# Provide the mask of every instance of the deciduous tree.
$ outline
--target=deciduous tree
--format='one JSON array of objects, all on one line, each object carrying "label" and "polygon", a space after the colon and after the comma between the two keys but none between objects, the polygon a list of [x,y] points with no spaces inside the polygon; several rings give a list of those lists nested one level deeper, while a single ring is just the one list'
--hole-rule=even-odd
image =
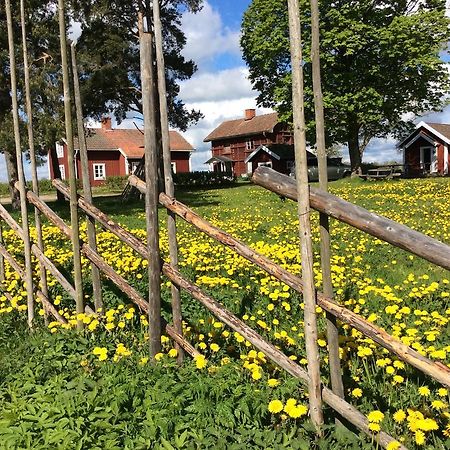
[{"label": "deciduous tree", "polygon": [[[352,171],[359,171],[364,150],[372,138],[400,134],[410,125],[405,119],[406,113],[418,114],[442,108],[444,95],[449,91],[449,77],[447,67],[440,57],[450,37],[449,20],[445,15],[445,0],[344,0],[340,1],[322,0],[320,4],[321,20],[321,56],[327,138],[329,146],[336,143],[348,145]],[[263,106],[276,108],[282,119],[290,121],[292,116],[291,97],[291,69],[289,59],[289,41],[287,27],[287,9],[285,0],[253,0],[243,18],[241,45],[244,57],[250,69],[250,79],[255,89],[259,91],[258,103]],[[306,80],[306,104],[309,129],[313,128],[313,104],[310,56],[310,9],[307,0],[300,2],[304,42],[304,65]],[[314,144],[314,135],[310,132],[310,142]]]}]

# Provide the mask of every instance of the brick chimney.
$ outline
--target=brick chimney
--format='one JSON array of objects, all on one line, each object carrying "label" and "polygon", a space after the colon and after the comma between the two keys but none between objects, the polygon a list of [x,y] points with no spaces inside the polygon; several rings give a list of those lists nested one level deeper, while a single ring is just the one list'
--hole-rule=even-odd
[{"label": "brick chimney", "polygon": [[112,121],[110,117],[103,117],[101,121],[101,126],[103,130],[112,130]]},{"label": "brick chimney", "polygon": [[249,120],[253,119],[256,115],[256,110],[254,109],[246,109],[244,112],[244,118],[245,120]]}]

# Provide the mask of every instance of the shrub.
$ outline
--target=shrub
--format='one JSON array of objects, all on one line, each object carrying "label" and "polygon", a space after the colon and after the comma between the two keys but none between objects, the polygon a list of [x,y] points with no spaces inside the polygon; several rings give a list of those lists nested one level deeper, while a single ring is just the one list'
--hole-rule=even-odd
[{"label": "shrub", "polygon": [[0,197],[4,197],[9,196],[9,187],[8,183],[0,183]]},{"label": "shrub", "polygon": [[218,173],[214,172],[196,171],[198,172],[180,173],[174,174],[174,183],[179,186],[188,187],[206,187],[228,186],[234,184],[236,181],[236,177],[231,173]]},{"label": "shrub", "polygon": [[128,177],[126,176],[111,176],[106,178],[104,185],[105,188],[112,191],[122,191],[125,187],[128,181]]}]

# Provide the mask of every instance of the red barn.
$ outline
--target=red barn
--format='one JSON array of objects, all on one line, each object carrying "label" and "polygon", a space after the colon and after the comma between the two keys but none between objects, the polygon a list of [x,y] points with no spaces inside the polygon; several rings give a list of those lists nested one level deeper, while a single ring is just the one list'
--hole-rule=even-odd
[{"label": "red barn", "polygon": [[[102,121],[102,128],[87,128],[86,133],[90,181],[92,186],[97,186],[103,184],[105,179],[112,176],[125,176],[133,173],[144,155],[144,137],[141,131],[134,129],[112,129],[110,117]],[[170,131],[170,145],[172,165],[174,173],[190,172],[190,156],[194,148],[176,131]],[[57,163],[61,174],[61,178],[65,179],[68,175],[68,160],[66,143],[56,144]],[[81,166],[78,143],[75,139],[75,151],[77,178],[80,178]],[[49,152],[48,157],[49,172],[51,180],[55,178],[54,162],[52,158],[52,152]]]},{"label": "red barn", "polygon": [[450,158],[449,154],[450,136],[450,124],[444,124],[420,122],[414,131],[408,137],[398,144],[398,148],[401,148],[403,152],[403,162],[406,176],[413,177],[432,175],[449,175],[449,170]]},{"label": "red barn", "polygon": [[278,144],[293,144],[293,134],[288,125],[279,121],[277,113],[266,114],[257,116],[255,109],[246,109],[243,118],[223,122],[204,139],[204,142],[211,142],[212,148],[212,158],[205,163],[212,164],[213,170],[218,172],[231,171],[234,175],[238,176],[253,172],[253,167],[251,162],[246,163],[246,159],[259,147],[263,145]]}]

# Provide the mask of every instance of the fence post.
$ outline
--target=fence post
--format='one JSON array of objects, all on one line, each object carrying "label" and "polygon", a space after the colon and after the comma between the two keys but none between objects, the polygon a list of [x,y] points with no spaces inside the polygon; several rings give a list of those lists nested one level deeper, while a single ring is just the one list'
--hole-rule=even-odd
[{"label": "fence post", "polygon": [[27,302],[28,324],[31,329],[33,327],[34,315],[33,273],[32,271],[31,248],[31,243],[29,229],[25,180],[23,164],[19,124],[19,119],[17,93],[16,68],[12,17],[10,0],[5,0],[5,6],[7,18],[8,37],[8,41],[10,64],[11,92],[12,104],[12,110],[14,129],[15,145],[19,183],[21,214],[24,236],[25,268],[25,280],[27,296]]},{"label": "fence post", "polygon": [[[160,111],[162,138],[162,143],[164,170],[164,181],[165,191],[168,196],[174,197],[175,195],[171,164],[170,137],[169,130],[167,100],[167,92],[165,74],[165,65],[163,52],[162,35],[159,0],[153,0],[153,19],[157,66],[158,94]],[[171,266],[178,270],[178,249],[177,238],[176,215],[167,209],[167,222],[170,262]],[[182,322],[181,303],[180,288],[172,282],[171,286],[172,304],[173,324],[175,331],[182,336]],[[180,345],[175,342],[175,347],[178,351],[178,361],[180,364],[183,360],[183,351]]]},{"label": "fence post", "polygon": [[[312,34],[311,51],[313,83],[315,115],[316,129],[316,142],[318,162],[319,180],[320,189],[328,192],[327,158],[326,152],[325,127],[323,97],[321,79],[320,46],[319,9],[318,0],[311,0],[311,24]],[[335,317],[327,312],[327,331],[329,358],[331,384],[333,392],[344,399],[344,390],[339,352],[339,336]],[[323,289],[324,296],[333,299],[333,291],[331,271],[330,252],[331,247],[330,243],[329,220],[328,216],[324,213],[320,213],[320,235],[321,241],[320,246]]]},{"label": "fence post", "polygon": [[[32,181],[32,189],[35,194],[39,196],[39,186],[36,165],[36,158],[34,141],[33,122],[33,116],[30,83],[30,78],[27,46],[26,37],[26,30],[25,9],[24,0],[20,0],[21,24],[22,37],[24,72],[25,91],[26,103],[27,127],[29,145],[31,169]],[[36,233],[37,235],[37,247],[44,253],[44,248],[41,219],[39,210],[35,207],[34,209]],[[46,269],[43,263],[39,260],[40,276],[40,285],[43,295],[48,298],[48,290]],[[45,320],[47,323],[47,314],[45,308],[43,308],[45,313]]]},{"label": "fence post", "polygon": [[150,354],[152,358],[161,351],[161,295],[160,278],[161,271],[159,247],[158,208],[158,165],[156,137],[155,90],[153,67],[154,58],[152,36],[148,29],[144,32],[144,18],[142,8],[139,12],[138,22],[140,45],[142,96],[144,123],[145,167],[145,177],[148,188],[145,195],[145,201],[147,232],[147,246],[149,254],[148,268],[149,290],[149,338]]},{"label": "fence post", "polygon": [[[4,259],[3,255],[0,255],[0,284],[4,283],[5,281],[5,270]],[[0,245],[3,245],[3,229],[1,221],[0,222]]]},{"label": "fence post", "polygon": [[290,45],[291,55],[292,80],[293,115],[296,169],[296,176],[299,194],[298,211],[301,247],[302,275],[304,282],[304,319],[305,339],[309,378],[308,385],[310,410],[311,418],[319,435],[323,422],[319,354],[317,340],[317,331],[316,308],[314,280],[310,217],[309,191],[307,167],[306,140],[304,109],[303,77],[300,22],[298,0],[288,0]]},{"label": "fence post", "polygon": [[[76,310],[78,314],[84,313],[84,304],[82,280],[82,272],[80,248],[79,233],[79,225],[77,203],[77,191],[74,152],[74,148],[72,118],[72,111],[67,48],[64,4],[64,0],[58,0],[60,41],[63,77],[65,125],[66,133],[66,140],[68,155],[70,198],[70,210],[72,234],[72,243],[74,267],[74,282],[76,293]],[[78,328],[82,330],[83,326],[81,321],[78,321]]]},{"label": "fence post", "polygon": [[[81,170],[83,188],[84,196],[88,202],[93,203],[92,192],[90,182],[89,168],[87,146],[83,118],[83,114],[76,56],[75,42],[72,42],[71,47],[72,70],[73,74],[75,104],[77,123],[79,150],[80,150]],[[102,290],[100,272],[95,265],[91,263],[91,272],[95,310],[97,312],[102,311],[103,307]],[[86,215],[88,244],[95,251],[97,251],[95,220]]]}]

